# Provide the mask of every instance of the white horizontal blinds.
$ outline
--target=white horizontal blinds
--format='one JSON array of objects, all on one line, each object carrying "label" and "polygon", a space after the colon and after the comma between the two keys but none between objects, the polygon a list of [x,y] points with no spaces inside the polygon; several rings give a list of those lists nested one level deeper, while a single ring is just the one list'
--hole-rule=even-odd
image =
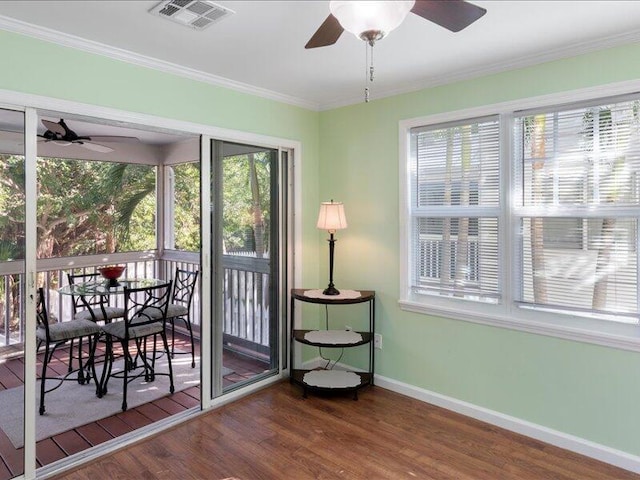
[{"label": "white horizontal blinds", "polygon": [[516,213],[520,218],[521,232],[520,244],[522,264],[521,302],[532,306],[579,312],[607,318],[618,315],[622,321],[629,316],[638,317],[638,222],[640,212],[640,101],[620,101],[607,104],[541,113],[523,114],[516,119],[515,140],[515,170],[521,186]]},{"label": "white horizontal blinds", "polygon": [[[563,309],[591,310],[609,315],[622,314],[638,314],[637,289],[637,258],[635,239],[638,223],[636,219],[622,218],[594,218],[582,219],[568,218],[558,219],[526,217],[522,219],[522,247],[523,273],[522,302],[544,306],[552,306]],[[535,220],[541,220],[543,241],[539,244],[537,254],[533,245]],[[548,220],[556,220],[550,224]],[[561,227],[566,222],[566,228]]]},{"label": "white horizontal blinds", "polygon": [[[416,207],[469,205],[499,206],[499,123],[496,117],[470,123],[443,126],[425,127],[412,130],[412,137],[416,142]],[[461,196],[469,191],[469,201]]]},{"label": "white horizontal blinds", "polygon": [[499,188],[499,124],[497,116],[460,123],[417,128],[411,131],[413,157],[412,174],[412,202],[411,209],[413,225],[412,238],[413,263],[412,288],[415,293],[427,293],[495,303],[500,297],[498,258],[498,220],[500,203]]},{"label": "white horizontal blinds", "polygon": [[638,205],[638,180],[640,173],[640,134],[638,129],[640,101],[628,101],[615,104],[538,114],[519,117],[516,142],[522,160],[517,167],[523,175],[524,183],[523,206],[558,205]]},{"label": "white horizontal blinds", "polygon": [[461,297],[495,303],[499,297],[498,252],[498,218],[458,217],[446,217],[442,218],[418,217],[414,221],[413,245],[414,249],[414,276],[413,289],[419,293],[434,293],[442,295]]}]

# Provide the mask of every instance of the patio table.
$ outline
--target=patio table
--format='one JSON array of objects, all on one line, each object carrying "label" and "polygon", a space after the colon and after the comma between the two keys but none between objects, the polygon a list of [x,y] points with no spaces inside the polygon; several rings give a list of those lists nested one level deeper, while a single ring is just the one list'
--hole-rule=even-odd
[{"label": "patio table", "polygon": [[65,295],[90,296],[123,294],[125,287],[131,289],[156,286],[167,283],[167,280],[156,279],[152,278],[126,278],[118,281],[116,286],[110,285],[109,280],[65,285],[57,290],[59,293]]},{"label": "patio table", "polygon": [[[151,278],[127,278],[121,279],[114,286],[108,279],[72,284],[68,284],[58,289],[59,293],[65,295],[75,295],[81,297],[110,296],[115,295],[124,294],[125,288],[130,289],[135,289],[165,285],[169,282],[166,280]],[[95,394],[101,398],[103,390],[106,390],[109,374],[105,374],[107,367],[106,361],[103,366],[103,371],[99,382],[97,377],[94,379],[97,389]],[[131,361],[135,362],[139,355],[139,353]],[[146,350],[146,338],[144,349]],[[92,307],[87,304],[88,309]],[[111,321],[107,319],[107,324]]]}]

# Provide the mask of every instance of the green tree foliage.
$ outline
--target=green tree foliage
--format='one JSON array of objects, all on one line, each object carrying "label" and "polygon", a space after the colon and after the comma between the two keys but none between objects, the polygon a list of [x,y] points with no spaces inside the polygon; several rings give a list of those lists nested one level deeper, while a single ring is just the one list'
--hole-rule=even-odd
[{"label": "green tree foliage", "polygon": [[114,236],[116,244],[108,249],[112,251],[132,251],[147,250],[155,248],[156,197],[156,179],[155,168],[150,166],[118,163],[109,165],[108,171],[102,182],[106,188],[105,194],[111,194],[110,203],[115,223]]},{"label": "green tree foliage", "polygon": [[196,163],[187,163],[174,166],[173,169],[175,182],[174,195],[174,221],[175,249],[187,251],[200,251],[200,166]]},{"label": "green tree foliage", "polygon": [[[51,158],[39,158],[37,165],[38,193],[37,214],[38,258],[46,258],[155,249],[156,200],[155,195],[156,167],[144,165]],[[250,162],[248,154],[224,158],[224,246],[230,250],[254,250],[256,239],[254,233],[256,218],[260,218],[264,225],[264,244],[269,245],[270,205],[270,152],[252,153],[254,162]],[[0,261],[24,258],[24,157],[0,154]],[[200,251],[200,169],[198,163],[188,163],[174,166],[175,190],[174,204],[175,248],[188,251]],[[251,188],[251,175],[253,169],[257,181],[259,194]]]},{"label": "green tree foliage", "polygon": [[[155,168],[148,166],[51,158],[39,158],[37,165],[38,194],[37,211],[37,253],[39,258],[47,258],[155,248]],[[0,256],[0,261],[24,257],[24,160],[21,156],[0,155]],[[134,224],[136,236],[129,235]]]},{"label": "green tree foliage", "polygon": [[25,217],[24,170],[24,156],[0,155],[0,261],[6,261],[24,258],[24,244],[25,236],[24,225]]},{"label": "green tree foliage", "polygon": [[[37,258],[63,257],[117,252],[150,250],[156,248],[156,166],[50,158],[39,158],[37,162]],[[25,235],[25,185],[24,156],[0,155],[0,262],[24,259]],[[182,249],[199,251],[199,168],[196,164],[176,167],[187,173],[181,175],[176,188],[177,211]],[[11,333],[17,332],[19,324],[19,305],[20,275],[8,276]],[[5,285],[4,281],[0,285],[0,308],[4,309]]]},{"label": "green tree foliage", "polygon": [[[223,239],[225,251],[255,251],[254,217],[254,201],[251,186],[251,166],[248,155],[224,157],[223,174]],[[270,217],[270,151],[254,153],[254,163],[260,194],[259,206],[264,224],[264,244],[268,250],[269,243]]]},{"label": "green tree foliage", "polygon": [[[24,228],[25,214],[24,173],[24,156],[0,155],[0,261],[7,261],[23,259],[24,255],[25,232]],[[2,334],[16,338],[19,331],[20,294],[21,280],[20,275],[7,275],[0,284],[0,307],[3,311],[8,312],[9,332],[2,330]]]}]

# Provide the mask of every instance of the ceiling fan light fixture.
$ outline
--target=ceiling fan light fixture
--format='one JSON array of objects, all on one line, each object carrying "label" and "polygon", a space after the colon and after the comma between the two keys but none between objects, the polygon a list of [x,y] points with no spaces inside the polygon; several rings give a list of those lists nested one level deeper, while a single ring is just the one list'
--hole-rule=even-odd
[{"label": "ceiling fan light fixture", "polygon": [[414,6],[415,1],[396,0],[392,1],[345,1],[331,0],[329,6],[331,14],[335,17],[343,28],[359,38],[369,42],[374,42],[382,38],[400,25]]}]

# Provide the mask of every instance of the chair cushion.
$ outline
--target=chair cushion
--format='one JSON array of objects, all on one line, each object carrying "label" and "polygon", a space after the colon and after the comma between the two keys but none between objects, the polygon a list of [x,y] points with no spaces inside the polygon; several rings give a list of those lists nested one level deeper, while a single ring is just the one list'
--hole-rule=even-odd
[{"label": "chair cushion", "polygon": [[176,317],[185,316],[188,314],[188,310],[184,305],[180,304],[169,304],[167,310],[167,318],[171,318]]},{"label": "chair cushion", "polygon": [[[157,322],[149,323],[137,326],[135,320],[130,324],[129,333],[129,338],[139,338],[162,332],[163,330],[163,322]],[[102,327],[102,331],[114,337],[121,339],[125,338],[125,321],[118,321],[107,324]]]},{"label": "chair cushion", "polygon": [[[49,329],[50,337],[52,341],[56,342],[73,339],[77,337],[94,335],[100,333],[100,327],[93,322],[88,320],[72,320],[64,322],[50,324]],[[45,329],[40,327],[36,331],[37,338],[46,342],[46,334]]]},{"label": "chair cushion", "polygon": [[85,309],[77,312],[74,318],[79,319],[93,320],[93,315],[92,317],[91,310],[94,313],[96,321],[101,321],[124,317],[124,313],[125,313],[123,308],[109,307],[105,307],[104,310],[106,314],[106,317],[104,316],[101,308]]}]

